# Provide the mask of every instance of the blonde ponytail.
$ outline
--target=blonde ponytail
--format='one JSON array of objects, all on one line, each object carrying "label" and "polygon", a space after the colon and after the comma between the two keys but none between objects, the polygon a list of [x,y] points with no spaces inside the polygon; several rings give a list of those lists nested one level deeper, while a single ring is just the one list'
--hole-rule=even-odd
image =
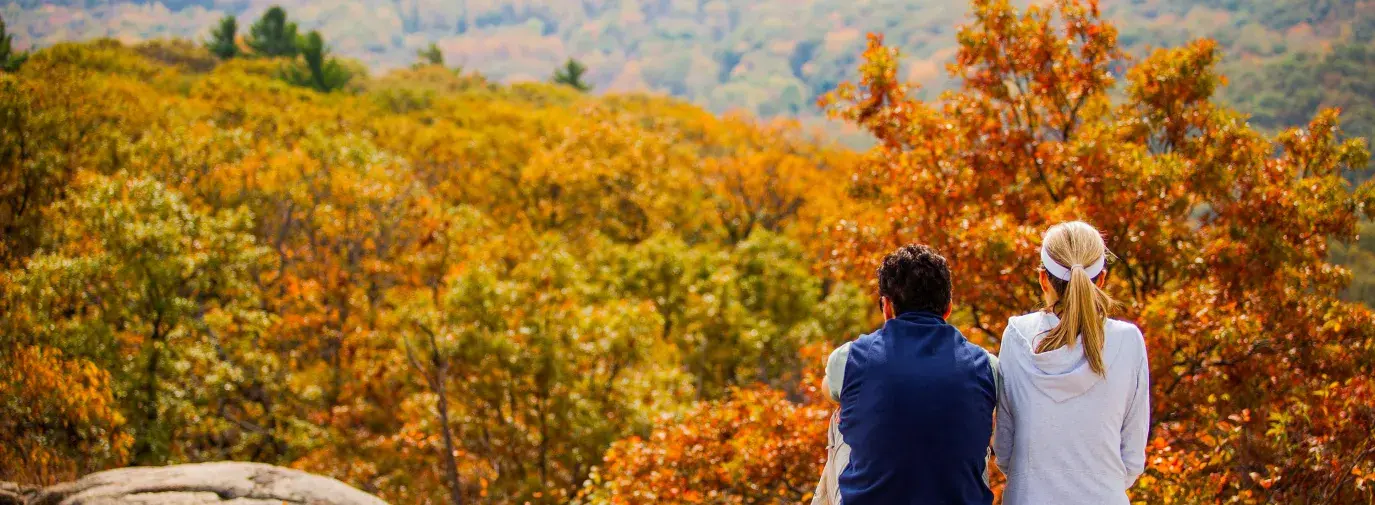
[{"label": "blonde ponytail", "polygon": [[[1080,337],[1085,358],[1094,372],[1102,376],[1106,372],[1102,354],[1105,342],[1104,336],[1106,319],[1116,303],[1094,283],[1094,277],[1106,274],[1101,262],[1105,262],[1108,253],[1102,238],[1098,231],[1086,223],[1076,221],[1058,224],[1048,229],[1043,238],[1043,260],[1052,260],[1055,264],[1046,264],[1053,290],[1046,292],[1046,310],[1058,314],[1060,323],[1050,330],[1037,346],[1036,352],[1041,353],[1064,347],[1072,347]],[[1061,277],[1066,269],[1068,280]],[[1091,277],[1089,269],[1095,270]]]}]

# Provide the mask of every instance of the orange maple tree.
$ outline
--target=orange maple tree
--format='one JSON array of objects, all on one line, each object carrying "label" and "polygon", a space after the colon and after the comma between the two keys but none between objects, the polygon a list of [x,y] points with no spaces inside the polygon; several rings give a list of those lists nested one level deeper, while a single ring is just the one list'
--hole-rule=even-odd
[{"label": "orange maple tree", "polygon": [[[950,258],[957,284],[958,322],[970,337],[995,348],[1006,316],[1037,309],[1036,252],[1039,232],[1054,222],[1081,218],[1102,228],[1116,259],[1110,266],[1110,291],[1126,303],[1120,316],[1138,323],[1146,334],[1152,366],[1154,419],[1149,470],[1131,493],[1150,503],[1188,503],[1200,500],[1353,502],[1370,500],[1369,474],[1375,470],[1375,400],[1371,375],[1375,360],[1375,319],[1367,307],[1338,300],[1350,272],[1327,261],[1330,242],[1353,240],[1358,222],[1375,204],[1375,184],[1352,187],[1342,174],[1365,167],[1370,155],[1360,139],[1341,140],[1337,110],[1321,111],[1309,125],[1270,137],[1247,126],[1245,117],[1212,101],[1223,79],[1214,71],[1220,56],[1212,40],[1199,40],[1179,48],[1157,50],[1129,69],[1117,47],[1115,27],[1101,18],[1095,1],[1062,0],[1018,11],[1005,0],[975,0],[972,22],[959,31],[960,50],[948,70],[962,84],[933,103],[912,99],[911,86],[897,82],[897,52],[872,35],[858,85],[846,84],[822,101],[834,115],[866,128],[879,140],[860,175],[884,217],[832,229],[838,247],[830,260],[858,279],[884,251],[911,241],[934,244]],[[1124,96],[1113,97],[1118,78],[1124,79]]]},{"label": "orange maple tree", "polygon": [[[1095,1],[1063,0],[1018,10],[1006,0],[974,0],[971,22],[959,31],[959,51],[948,71],[962,84],[933,103],[914,99],[914,86],[898,81],[899,53],[873,34],[861,64],[859,84],[844,84],[821,101],[832,115],[868,130],[878,141],[858,171],[849,192],[874,211],[846,216],[829,229],[828,271],[864,284],[883,253],[909,241],[935,245],[949,258],[957,281],[955,322],[974,340],[995,349],[1006,317],[1039,308],[1036,250],[1040,232],[1055,222],[1080,218],[1101,227],[1116,258],[1110,265],[1110,291],[1125,303],[1119,316],[1138,323],[1146,334],[1152,363],[1154,423],[1147,473],[1130,493],[1145,503],[1195,503],[1203,501],[1352,503],[1370,501],[1375,460],[1375,398],[1371,376],[1375,361],[1375,319],[1368,308],[1338,299],[1351,274],[1327,261],[1330,242],[1349,242],[1375,202],[1375,184],[1353,187],[1342,175],[1365,167],[1370,156],[1361,140],[1341,140],[1337,111],[1322,111],[1309,124],[1271,137],[1248,126],[1245,117],[1212,101],[1223,80],[1214,70],[1221,55],[1210,39],[1154,52],[1130,68],[1117,45],[1116,29],[1102,18]],[[684,457],[741,449],[735,438],[704,439],[694,436],[719,422],[711,407],[701,407],[649,439],[623,442],[608,453],[606,475],[633,476],[599,485],[627,504],[662,495],[666,489],[734,489],[717,481],[722,457]],[[751,453],[762,458],[777,440],[762,439]],[[670,501],[703,501],[680,490]],[[814,473],[796,477],[793,486],[814,483]],[[776,415],[765,422],[783,425],[798,420]],[[760,490],[778,487],[778,482],[755,481]],[[823,428],[820,422],[810,428],[814,441]]]},{"label": "orange maple tree", "polygon": [[1328,246],[1352,239],[1375,190],[1346,184],[1342,173],[1367,164],[1366,148],[1342,137],[1335,112],[1320,113],[1307,127],[1268,137],[1216,102],[1218,50],[1209,40],[1158,52],[1129,68],[1094,4],[1066,0],[1018,11],[1005,1],[979,0],[951,72],[963,85],[935,102],[919,102],[898,77],[898,53],[871,39],[857,84],[842,86],[827,102],[831,113],[871,132],[879,142],[864,158],[819,146],[791,124],[767,128],[661,98],[632,95],[596,97],[537,83],[502,85],[432,66],[353,80],[348,90],[324,93],[281,82],[281,60],[216,60],[196,44],[128,45],[109,40],[40,49],[18,70],[0,76],[0,389],[0,479],[42,484],[111,466],[231,459],[263,461],[328,474],[396,503],[517,503],[697,501],[748,503],[804,499],[821,464],[825,413],[814,386],[825,351],[872,323],[873,308],[862,287],[880,254],[910,240],[943,248],[959,277],[957,322],[978,342],[995,347],[1003,317],[1037,307],[1034,245],[1048,223],[1079,217],[1101,226],[1116,254],[1111,287],[1151,342],[1157,420],[1148,472],[1133,496],[1151,502],[1370,501],[1373,323],[1369,310],[1336,299],[1350,274],[1328,262]]}]

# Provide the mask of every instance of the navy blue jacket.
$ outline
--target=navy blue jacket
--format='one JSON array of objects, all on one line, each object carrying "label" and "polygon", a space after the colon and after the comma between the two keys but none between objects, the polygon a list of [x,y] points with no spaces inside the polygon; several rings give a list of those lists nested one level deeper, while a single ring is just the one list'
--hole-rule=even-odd
[{"label": "navy blue jacket", "polygon": [[877,332],[863,336],[852,343],[845,366],[841,395],[840,433],[851,448],[850,460],[838,480],[843,505],[903,504],[922,505],[990,505],[994,496],[984,480],[996,398],[995,383],[987,352],[966,340],[958,330],[933,313],[907,312],[889,321]]}]

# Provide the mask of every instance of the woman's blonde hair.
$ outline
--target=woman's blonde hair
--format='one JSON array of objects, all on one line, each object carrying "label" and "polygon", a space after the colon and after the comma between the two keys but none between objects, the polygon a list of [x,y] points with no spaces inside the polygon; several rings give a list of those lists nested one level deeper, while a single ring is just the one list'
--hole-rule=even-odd
[{"label": "woman's blonde hair", "polygon": [[1037,346],[1036,352],[1040,353],[1074,345],[1082,335],[1084,354],[1092,370],[1099,375],[1106,373],[1102,355],[1104,346],[1106,319],[1116,303],[1093,282],[1098,275],[1106,275],[1105,265],[1092,278],[1086,270],[1101,261],[1105,264],[1109,254],[1101,235],[1095,228],[1084,222],[1074,221],[1053,225],[1043,234],[1042,247],[1048,257],[1069,273],[1069,279],[1065,280],[1048,271],[1047,276],[1054,291],[1045,292],[1046,310],[1058,314],[1060,323],[1049,331]]}]

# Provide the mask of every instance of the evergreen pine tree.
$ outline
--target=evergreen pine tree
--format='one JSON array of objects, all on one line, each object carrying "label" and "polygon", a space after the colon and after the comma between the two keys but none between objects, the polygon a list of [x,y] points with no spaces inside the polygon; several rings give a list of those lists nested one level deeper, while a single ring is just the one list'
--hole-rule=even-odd
[{"label": "evergreen pine tree", "polygon": [[222,18],[217,28],[212,31],[212,38],[205,43],[210,52],[222,59],[230,59],[239,55],[240,51],[236,41],[237,29],[237,20],[233,15]]},{"label": "evergreen pine tree", "polygon": [[305,36],[301,38],[297,46],[304,61],[304,67],[298,65],[288,68],[285,79],[294,84],[312,88],[322,92],[329,92],[343,87],[352,77],[352,72],[346,68],[336,59],[329,56],[329,51],[318,31],[311,31]]},{"label": "evergreen pine tree", "polygon": [[4,17],[0,17],[0,71],[11,72],[16,71],[28,57],[27,52],[16,52],[13,50],[12,43],[13,36],[7,33]]},{"label": "evergreen pine tree", "polygon": [[583,92],[591,91],[592,86],[583,81],[582,76],[587,72],[587,67],[575,59],[569,58],[566,62],[563,67],[556,70],[553,79],[553,83],[567,85]]},{"label": "evergreen pine tree", "polygon": [[417,51],[419,61],[416,66],[437,65],[444,66],[444,59],[442,51],[438,48],[436,44],[432,43],[427,48]]},{"label": "evergreen pine tree", "polygon": [[270,57],[285,56],[295,56],[298,52],[298,45],[297,24],[288,21],[285,10],[279,6],[273,6],[264,13],[260,20],[253,24],[248,37],[245,42],[257,55]]}]

